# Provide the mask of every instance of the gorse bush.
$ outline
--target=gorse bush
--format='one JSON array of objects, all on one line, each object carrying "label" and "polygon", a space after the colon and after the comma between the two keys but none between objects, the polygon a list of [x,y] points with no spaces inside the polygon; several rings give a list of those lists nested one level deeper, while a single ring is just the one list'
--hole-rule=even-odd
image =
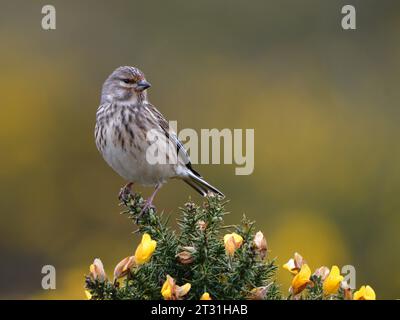
[{"label": "gorse bush", "polygon": [[293,274],[292,286],[287,297],[283,296],[275,280],[276,264],[268,255],[267,241],[261,231],[255,232],[254,223],[243,216],[240,225],[227,226],[223,224],[226,203],[219,197],[210,193],[201,206],[189,200],[181,210],[181,215],[178,221],[179,233],[168,226],[168,217],[157,213],[155,208],[151,207],[142,212],[145,202],[140,194],[123,194],[122,205],[127,209],[123,212],[138,226],[137,232],[143,237],[134,254],[123,259],[115,268],[112,280],[106,276],[101,259],[95,259],[90,268],[90,274],[86,276],[85,291],[89,299],[179,300],[184,299],[204,300],[277,299],[375,299],[375,294],[371,287],[367,286],[354,293],[346,284],[336,265],[330,270],[325,267],[318,268],[313,274],[304,259],[297,253],[283,267]]}]

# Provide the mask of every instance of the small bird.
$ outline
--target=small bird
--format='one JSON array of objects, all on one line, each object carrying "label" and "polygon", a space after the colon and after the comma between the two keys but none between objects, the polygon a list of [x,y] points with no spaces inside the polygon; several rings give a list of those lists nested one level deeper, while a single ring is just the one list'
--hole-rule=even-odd
[{"label": "small bird", "polygon": [[[224,196],[221,192],[203,179],[192,167],[188,154],[174,132],[170,129],[168,121],[164,117],[147,99],[147,90],[151,85],[146,81],[144,73],[137,68],[129,66],[122,66],[113,71],[103,84],[100,104],[96,114],[95,137],[96,145],[106,162],[121,176],[128,182],[120,191],[120,199],[125,194],[130,193],[133,184],[155,187],[154,191],[145,204],[143,211],[151,205],[157,192],[168,179],[176,178],[184,181],[202,195],[206,196],[209,192]],[[165,156],[166,162],[149,161],[149,154],[148,150],[154,143],[149,137],[149,132],[157,136],[157,156]],[[171,161],[171,150],[167,148],[172,145],[174,149],[175,161]]]}]

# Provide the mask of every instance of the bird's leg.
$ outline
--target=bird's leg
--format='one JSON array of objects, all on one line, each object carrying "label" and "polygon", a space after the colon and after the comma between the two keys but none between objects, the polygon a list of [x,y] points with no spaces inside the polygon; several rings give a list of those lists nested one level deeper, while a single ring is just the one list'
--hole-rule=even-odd
[{"label": "bird's leg", "polygon": [[161,188],[162,184],[160,183],[161,184],[157,184],[154,191],[151,196],[147,199],[145,204],[142,210],[142,214],[143,213],[152,206],[152,203],[155,196],[159,189]]},{"label": "bird's leg", "polygon": [[134,182],[129,182],[122,188],[121,189],[118,196],[119,200],[123,201],[130,193],[131,195],[131,190],[133,183]]}]

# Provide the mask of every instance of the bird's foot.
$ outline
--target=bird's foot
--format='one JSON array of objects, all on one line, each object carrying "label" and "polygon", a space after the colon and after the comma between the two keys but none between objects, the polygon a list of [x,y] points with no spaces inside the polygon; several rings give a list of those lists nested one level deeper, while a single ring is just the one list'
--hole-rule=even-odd
[{"label": "bird's foot", "polygon": [[140,219],[146,214],[148,214],[150,210],[151,209],[155,210],[155,205],[154,207],[150,201],[149,200],[151,199],[147,199],[144,204],[141,210],[137,215],[136,218],[136,224],[138,224]]},{"label": "bird's foot", "polygon": [[129,195],[131,195],[131,190],[133,183],[128,183],[122,188],[121,189],[119,193],[118,198],[120,201],[124,201],[127,200]]},{"label": "bird's foot", "polygon": [[152,205],[153,201],[154,198],[156,194],[161,187],[161,184],[158,184],[155,189],[153,193],[146,201],[142,209],[140,214],[139,214],[138,218],[142,217],[143,214],[147,212],[148,212],[152,207],[154,211],[155,209],[156,208]]},{"label": "bird's foot", "polygon": [[140,216],[144,214],[144,213],[152,208],[154,209],[155,208],[152,203],[152,200],[154,199],[147,199],[145,202],[145,203],[141,211]]}]

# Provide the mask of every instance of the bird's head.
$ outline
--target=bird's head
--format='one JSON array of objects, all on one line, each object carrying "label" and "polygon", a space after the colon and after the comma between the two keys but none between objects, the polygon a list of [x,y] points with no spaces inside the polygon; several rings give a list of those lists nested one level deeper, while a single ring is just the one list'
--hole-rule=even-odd
[{"label": "bird's head", "polygon": [[135,67],[127,66],[122,66],[113,71],[112,73],[103,84],[101,99],[101,104],[117,102],[124,104],[133,104],[147,100],[147,95],[146,90],[151,86],[149,82],[146,81],[144,73]]}]

